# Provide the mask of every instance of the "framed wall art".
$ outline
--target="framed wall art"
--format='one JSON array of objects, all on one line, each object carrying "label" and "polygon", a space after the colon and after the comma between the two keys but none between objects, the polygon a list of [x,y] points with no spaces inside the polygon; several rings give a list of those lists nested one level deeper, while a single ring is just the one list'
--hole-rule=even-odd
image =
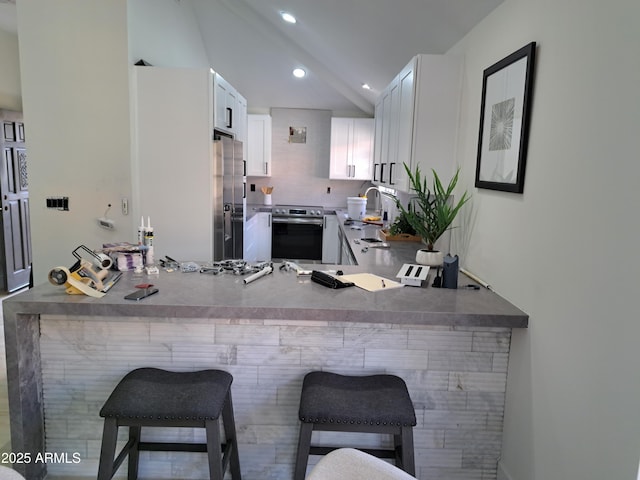
[{"label": "framed wall art", "polygon": [[536,43],[532,42],[484,70],[475,187],[518,193],[523,193],[528,140],[529,121],[531,106]]}]

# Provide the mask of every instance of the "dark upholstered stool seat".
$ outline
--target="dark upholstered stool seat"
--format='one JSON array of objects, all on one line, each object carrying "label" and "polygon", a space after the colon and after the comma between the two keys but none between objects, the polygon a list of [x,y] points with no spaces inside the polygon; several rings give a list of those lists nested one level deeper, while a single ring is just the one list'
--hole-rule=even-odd
[{"label": "dark upholstered stool seat", "polygon": [[[172,372],[154,368],[140,368],[128,373],[115,388],[99,413],[105,420],[98,480],[106,480],[112,478],[126,456],[129,455],[128,480],[137,479],[139,450],[147,450],[208,452],[210,479],[222,480],[226,468],[229,464],[233,480],[241,480],[230,386],[233,379],[229,373],[218,370],[205,370],[194,372]],[[149,427],[200,427],[206,429],[207,444],[186,443],[147,443],[139,441],[142,426]],[[118,426],[129,426],[129,441],[114,461]],[[227,441],[221,445],[219,421],[221,414]]]},{"label": "dark upholstered stool seat", "polygon": [[353,432],[386,433],[394,436],[394,450],[374,449],[361,449],[379,457],[396,458],[396,465],[411,475],[415,474],[412,427],[416,425],[415,411],[405,383],[401,378],[393,375],[348,376],[327,372],[309,372],[304,378],[299,409],[299,418],[302,423],[300,433],[294,480],[304,480],[309,454],[326,454],[339,446],[311,446],[311,438],[313,430],[323,430]]}]

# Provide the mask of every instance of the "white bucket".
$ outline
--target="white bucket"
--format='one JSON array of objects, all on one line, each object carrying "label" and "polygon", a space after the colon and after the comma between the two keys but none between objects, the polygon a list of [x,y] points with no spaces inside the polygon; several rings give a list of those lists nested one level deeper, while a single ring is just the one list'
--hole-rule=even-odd
[{"label": "white bucket", "polygon": [[365,215],[367,199],[366,197],[348,197],[347,200],[348,214],[349,218],[356,220],[361,220]]}]

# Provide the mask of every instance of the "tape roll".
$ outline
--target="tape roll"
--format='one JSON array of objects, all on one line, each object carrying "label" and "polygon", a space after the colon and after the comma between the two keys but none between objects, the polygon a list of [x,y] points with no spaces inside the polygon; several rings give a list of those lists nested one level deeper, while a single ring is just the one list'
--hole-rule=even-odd
[{"label": "tape roll", "polygon": [[112,267],[113,261],[108,255],[101,253],[99,254],[97,254],[97,255],[101,261],[102,270],[103,269],[107,270]]},{"label": "tape roll", "polygon": [[[59,266],[50,271],[48,276],[51,283],[58,286],[65,285],[68,287],[73,287],[84,294],[96,298],[101,298],[106,294],[93,288],[86,283],[83,282],[74,277],[66,267]],[[65,281],[61,281],[64,277]],[[91,281],[89,278],[87,281]]]},{"label": "tape roll", "polygon": [[70,276],[69,270],[64,267],[57,267],[52,269],[49,273],[48,278],[50,283],[57,286],[60,286],[65,284]]}]

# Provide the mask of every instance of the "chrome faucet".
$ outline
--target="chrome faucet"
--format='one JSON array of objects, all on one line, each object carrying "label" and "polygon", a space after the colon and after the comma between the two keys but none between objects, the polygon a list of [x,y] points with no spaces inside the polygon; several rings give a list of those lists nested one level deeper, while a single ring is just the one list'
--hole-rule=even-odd
[{"label": "chrome faucet", "polygon": [[380,208],[378,209],[374,209],[374,211],[378,211],[382,209],[381,194],[381,193],[378,187],[374,185],[366,189],[363,195],[363,197],[367,197],[368,192],[374,189],[377,193],[378,200]]}]

